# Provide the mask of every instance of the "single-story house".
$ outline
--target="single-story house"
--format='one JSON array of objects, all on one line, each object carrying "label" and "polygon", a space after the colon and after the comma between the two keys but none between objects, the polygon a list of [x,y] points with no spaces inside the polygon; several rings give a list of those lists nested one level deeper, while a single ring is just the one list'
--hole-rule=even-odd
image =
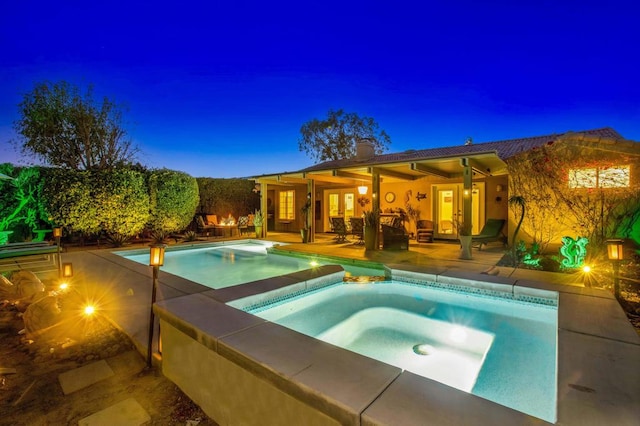
[{"label": "single-story house", "polygon": [[[309,200],[311,206],[309,224],[311,240],[316,232],[331,231],[331,217],[342,216],[348,224],[350,216],[362,216],[364,211],[378,208],[384,216],[403,215],[408,212],[405,222],[407,232],[415,232],[415,218],[433,221],[435,239],[457,239],[461,223],[471,222],[472,233],[477,235],[489,218],[507,219],[504,232],[510,239],[519,219],[519,208],[508,201],[514,195],[520,196],[531,206],[544,198],[539,194],[563,192],[536,178],[549,174],[570,190],[590,194],[593,190],[618,191],[622,188],[638,196],[640,185],[640,142],[625,139],[611,128],[589,130],[482,143],[469,142],[455,146],[411,150],[375,155],[370,143],[364,141],[357,143],[357,154],[351,158],[323,162],[301,170],[252,177],[261,190],[261,210],[267,213],[266,237],[269,231],[297,231],[305,226],[302,208]],[[528,229],[526,220],[517,238],[530,241],[545,238],[547,243],[559,243],[563,233],[577,233],[574,220],[563,223],[564,229],[556,229],[552,232],[542,229]],[[564,221],[547,214],[547,222],[559,223]],[[552,146],[570,150],[548,154]],[[544,203],[538,205],[539,210],[547,208]],[[571,215],[560,212],[557,216],[567,217]]]}]

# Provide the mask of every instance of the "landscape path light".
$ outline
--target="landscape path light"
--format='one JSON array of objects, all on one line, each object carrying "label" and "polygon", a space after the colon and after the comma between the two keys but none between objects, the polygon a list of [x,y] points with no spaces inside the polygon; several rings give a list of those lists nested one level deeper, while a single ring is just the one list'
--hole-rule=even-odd
[{"label": "landscape path light", "polygon": [[157,285],[158,275],[160,266],[163,266],[165,250],[167,246],[163,244],[155,244],[150,247],[150,258],[149,265],[152,266],[153,273],[150,312],[147,355],[147,367],[152,367],[152,349],[154,325],[155,319],[153,309],[156,299]]},{"label": "landscape path light", "polygon": [[54,227],[52,233],[53,231],[53,236],[55,239],[57,247],[57,261],[58,273],[59,279],[62,275],[61,268],[62,267],[61,262],[61,248],[60,243],[62,235],[62,228],[60,227]]},{"label": "landscape path light", "polygon": [[619,266],[620,262],[624,257],[623,252],[624,240],[620,239],[611,239],[606,241],[608,258],[612,261],[613,265],[614,290],[614,294],[617,300],[621,299],[620,298],[619,277]]}]

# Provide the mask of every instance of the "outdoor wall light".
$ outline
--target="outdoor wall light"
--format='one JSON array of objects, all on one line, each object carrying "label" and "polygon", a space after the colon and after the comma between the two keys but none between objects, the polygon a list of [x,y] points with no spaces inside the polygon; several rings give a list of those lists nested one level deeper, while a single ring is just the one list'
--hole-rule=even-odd
[{"label": "outdoor wall light", "polygon": [[612,261],[613,265],[614,291],[615,298],[620,300],[619,275],[619,266],[620,262],[624,257],[623,252],[624,240],[620,239],[611,239],[606,241],[608,258]]},{"label": "outdoor wall light", "polygon": [[152,354],[152,349],[154,325],[155,318],[154,317],[153,306],[156,300],[157,286],[158,275],[160,266],[163,266],[165,250],[167,246],[163,244],[157,244],[150,247],[150,257],[149,264],[153,269],[152,287],[150,311],[150,315],[148,339],[147,358],[147,367],[151,368],[152,364],[151,360]]},{"label": "outdoor wall light", "polygon": [[360,186],[358,186],[358,193],[361,195],[366,195],[368,191],[368,187],[364,185]]},{"label": "outdoor wall light", "polygon": [[496,192],[502,192],[503,190],[503,186],[501,184],[497,184],[499,185],[496,185]]},{"label": "outdoor wall light", "polygon": [[419,201],[427,198],[427,194],[425,193],[423,193],[417,192],[416,198],[418,202]]}]

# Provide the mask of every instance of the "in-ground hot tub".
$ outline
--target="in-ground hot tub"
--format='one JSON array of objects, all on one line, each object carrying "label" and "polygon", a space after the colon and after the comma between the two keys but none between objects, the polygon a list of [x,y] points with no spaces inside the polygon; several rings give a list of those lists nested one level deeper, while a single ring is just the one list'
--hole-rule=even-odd
[{"label": "in-ground hot tub", "polygon": [[557,314],[555,294],[550,298],[521,298],[515,301],[511,292],[439,285],[428,281],[409,282],[392,281],[365,284],[337,283],[286,297],[280,294],[270,300],[258,295],[229,303],[262,318],[324,341],[470,393],[552,422],[556,419],[556,370]]},{"label": "in-ground hot tub", "polygon": [[[540,424],[541,420],[476,395],[488,363],[501,364],[501,358],[490,360],[500,337],[495,337],[471,394],[389,364],[333,345],[232,307],[226,303],[250,297],[258,303],[336,283],[345,272],[339,266],[324,266],[319,268],[218,290],[201,291],[159,302],[154,309],[161,320],[162,351],[162,371],[210,416],[220,424],[386,425],[391,424]],[[499,276],[495,277],[466,272],[406,265],[387,267],[387,277],[413,283],[427,281],[453,290],[463,287],[474,293],[500,292],[519,301],[554,300],[558,305],[557,350],[557,422],[564,425],[605,424],[637,424],[639,370],[634,367],[640,354],[640,339],[612,294],[607,291]],[[508,379],[506,371],[490,368],[496,381]]]}]

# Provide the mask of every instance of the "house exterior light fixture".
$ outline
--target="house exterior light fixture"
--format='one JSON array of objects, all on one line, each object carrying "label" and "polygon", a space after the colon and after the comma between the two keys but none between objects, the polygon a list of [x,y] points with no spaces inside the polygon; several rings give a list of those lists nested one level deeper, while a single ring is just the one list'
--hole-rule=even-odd
[{"label": "house exterior light fixture", "polygon": [[164,262],[164,257],[166,245],[162,244],[155,244],[150,247],[150,257],[149,264],[153,269],[152,287],[150,311],[150,315],[148,339],[147,358],[147,367],[151,369],[152,363],[151,361],[152,353],[153,335],[155,318],[154,317],[153,306],[156,300],[157,286],[158,275],[160,266],[163,266]]},{"label": "house exterior light fixture", "polygon": [[358,186],[358,193],[361,195],[366,195],[368,191],[368,187],[364,185],[360,185],[362,186]]},{"label": "house exterior light fixture", "polygon": [[614,290],[614,294],[617,300],[621,299],[620,298],[619,273],[619,267],[620,261],[624,259],[623,251],[624,247],[624,240],[620,239],[610,239],[606,241],[608,258],[612,261],[613,265]]}]

